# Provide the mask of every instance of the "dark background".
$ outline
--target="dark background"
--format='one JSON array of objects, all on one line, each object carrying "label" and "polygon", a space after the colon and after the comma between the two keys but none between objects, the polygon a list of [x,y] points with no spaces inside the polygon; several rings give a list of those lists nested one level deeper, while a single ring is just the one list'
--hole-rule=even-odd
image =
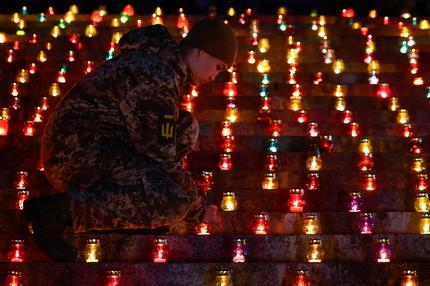
[{"label": "dark background", "polygon": [[216,5],[220,14],[225,13],[226,9],[232,6],[236,8],[238,12],[243,12],[245,8],[249,7],[254,9],[255,13],[262,14],[275,14],[278,7],[282,5],[288,8],[290,14],[309,14],[312,9],[317,9],[320,14],[331,15],[335,15],[339,14],[342,8],[354,8],[357,15],[367,16],[369,10],[373,9],[377,9],[379,16],[399,16],[401,12],[407,10],[414,16],[423,16],[430,15],[430,0],[358,0],[352,1],[330,0],[252,0],[235,0],[237,1],[219,0],[130,0],[126,1],[116,0],[83,1],[79,0],[76,1],[60,0],[51,1],[47,0],[32,0],[14,1],[2,0],[0,3],[0,13],[5,13],[20,12],[22,5],[27,5],[29,13],[35,13],[46,12],[47,7],[53,6],[57,13],[65,13],[71,4],[77,4],[80,9],[80,13],[89,13],[98,8],[99,5],[105,5],[110,13],[114,14],[119,13],[126,4],[130,4],[134,6],[136,14],[149,14],[153,12],[156,6],[161,6],[165,14],[176,14],[179,7],[184,8],[187,14],[206,14],[210,5]]}]

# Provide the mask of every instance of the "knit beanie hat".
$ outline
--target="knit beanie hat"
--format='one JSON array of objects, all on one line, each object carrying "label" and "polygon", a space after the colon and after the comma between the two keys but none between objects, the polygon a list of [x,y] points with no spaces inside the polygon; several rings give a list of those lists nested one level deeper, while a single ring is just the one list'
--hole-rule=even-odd
[{"label": "knit beanie hat", "polygon": [[202,50],[208,54],[225,62],[229,67],[233,64],[237,54],[238,46],[236,37],[232,29],[226,24],[217,20],[208,20],[210,19],[197,22],[192,28],[184,39],[179,44],[192,47]]}]

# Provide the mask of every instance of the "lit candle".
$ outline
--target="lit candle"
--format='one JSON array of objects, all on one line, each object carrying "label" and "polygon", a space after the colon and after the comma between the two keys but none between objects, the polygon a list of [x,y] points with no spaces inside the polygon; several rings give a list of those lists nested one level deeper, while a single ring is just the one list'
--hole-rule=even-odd
[{"label": "lit candle", "polygon": [[234,123],[237,121],[238,117],[238,110],[236,106],[233,102],[229,102],[227,105],[226,112],[226,120],[231,121],[229,122]]},{"label": "lit candle", "polygon": [[305,234],[320,234],[320,225],[319,221],[318,214],[314,213],[309,213],[307,214],[306,214],[304,219],[303,222],[303,230]]},{"label": "lit candle", "polygon": [[391,97],[390,100],[389,109],[394,112],[398,110],[400,107],[399,103],[399,99],[396,97]]},{"label": "lit candle", "polygon": [[234,152],[236,148],[235,137],[233,136],[225,136],[222,143],[221,148],[224,153],[230,153]]},{"label": "lit candle", "polygon": [[200,223],[195,227],[195,231],[197,235],[210,235],[211,229],[211,225],[209,224],[204,223]]},{"label": "lit candle", "polygon": [[228,82],[224,84],[223,94],[227,97],[235,97],[237,94],[237,90],[236,85],[232,82]]},{"label": "lit candle", "polygon": [[334,148],[333,136],[331,135],[323,135],[319,142],[319,146],[321,150],[330,153],[332,153]]},{"label": "lit candle", "polygon": [[312,239],[309,244],[308,247],[307,255],[307,259],[309,263],[320,263],[322,260],[323,255],[323,251],[320,239]]},{"label": "lit candle", "polygon": [[231,122],[227,120],[225,120],[221,122],[221,135],[224,137],[228,136],[232,136],[233,134],[233,130],[231,124]]},{"label": "lit candle", "polygon": [[94,263],[99,262],[99,261],[101,258],[101,249],[100,240],[98,239],[88,239],[86,243],[85,252],[85,261],[88,263]]},{"label": "lit candle", "polygon": [[357,164],[360,171],[371,171],[373,168],[374,164],[372,152],[367,154],[360,154],[360,156]]},{"label": "lit candle", "polygon": [[265,165],[265,169],[268,171],[276,171],[278,168],[278,159],[276,154],[268,154],[266,159],[267,161]]},{"label": "lit candle", "polygon": [[427,174],[423,173],[419,173],[421,174],[417,174],[417,181],[415,189],[418,191],[427,191],[429,186],[428,182],[428,178]]},{"label": "lit candle", "polygon": [[107,271],[107,282],[106,286],[119,286],[120,284],[121,272],[116,270],[111,270]]},{"label": "lit candle", "polygon": [[222,153],[221,155],[220,153],[220,158],[218,164],[219,169],[224,171],[228,171],[232,169],[233,168],[233,164],[231,159],[231,155],[226,153]]},{"label": "lit candle", "polygon": [[360,212],[362,207],[362,198],[360,193],[356,191],[352,191],[351,193],[350,191],[350,199],[348,209],[349,212]]},{"label": "lit candle", "polygon": [[212,189],[213,189],[214,185],[213,176],[213,172],[209,171],[202,171],[202,176],[203,178],[206,182],[206,186],[204,190],[204,191],[208,191]]},{"label": "lit candle", "polygon": [[24,208],[24,203],[29,197],[29,191],[25,190],[18,190],[17,197],[16,209],[19,210],[23,210]]},{"label": "lit candle", "polygon": [[422,144],[422,138],[416,137],[415,137],[411,139],[410,148],[410,152],[415,154],[419,154],[422,153],[423,149]]},{"label": "lit candle", "polygon": [[35,134],[35,130],[36,132],[34,125],[32,121],[27,121],[24,125],[23,130],[24,136],[34,136]]},{"label": "lit candle", "polygon": [[419,224],[420,234],[430,234],[430,212],[424,212],[426,213],[422,213],[419,220]]},{"label": "lit candle", "polygon": [[301,124],[307,123],[308,119],[307,113],[306,110],[300,110],[297,114],[297,122]]},{"label": "lit candle", "polygon": [[278,181],[274,172],[268,172],[270,173],[266,173],[262,183],[262,189],[265,190],[269,190],[278,189]]},{"label": "lit candle", "polygon": [[272,154],[275,154],[279,152],[279,143],[277,139],[278,138],[270,138],[268,144],[268,152]]},{"label": "lit candle", "polygon": [[318,146],[317,145],[313,143],[314,144],[311,144],[306,162],[306,166],[307,170],[313,172],[317,172],[321,170],[322,166],[322,162]]},{"label": "lit candle", "polygon": [[425,171],[426,169],[425,165],[424,160],[423,158],[414,158],[412,163],[411,170],[417,173],[419,173]]},{"label": "lit candle", "polygon": [[282,136],[283,129],[282,122],[281,120],[272,120],[269,127],[269,132],[270,136],[274,137],[278,137]]},{"label": "lit candle", "polygon": [[12,240],[12,243],[10,251],[8,256],[8,260],[11,262],[23,262],[24,260],[24,251],[23,249],[24,245],[24,241],[22,240]]},{"label": "lit candle", "polygon": [[235,196],[234,192],[225,192],[224,191],[223,196],[221,203],[221,209],[224,211],[233,211],[237,209],[237,204],[238,206],[237,200]]},{"label": "lit candle", "polygon": [[430,210],[430,203],[429,194],[426,192],[419,192],[416,197],[415,202],[415,210],[418,212],[429,212]]},{"label": "lit candle", "polygon": [[375,174],[365,174],[364,178],[364,182],[363,186],[366,191],[372,191],[376,190],[376,178]]},{"label": "lit candle", "polygon": [[318,177],[319,177],[318,173],[316,172],[311,172],[307,174],[308,180],[307,184],[306,182],[306,187],[308,190],[315,191],[319,189],[320,185]]},{"label": "lit candle", "polygon": [[417,276],[416,271],[412,270],[404,270],[402,276],[402,280],[400,286],[417,286],[419,285]]},{"label": "lit candle", "polygon": [[232,282],[231,272],[228,270],[218,270],[216,274],[216,279],[215,286],[233,286],[233,280]]},{"label": "lit candle", "polygon": [[19,271],[13,270],[9,270],[6,279],[5,286],[19,286],[23,285],[22,282],[22,273]]},{"label": "lit candle", "polygon": [[232,256],[232,262],[235,263],[244,263],[246,260],[246,256],[248,251],[246,245],[246,239],[236,239],[234,245]]},{"label": "lit candle", "polygon": [[359,152],[365,155],[367,155],[373,152],[373,149],[370,140],[366,138],[365,138],[361,140],[361,142],[359,146]]},{"label": "lit candle", "polygon": [[341,111],[342,112],[346,109],[346,105],[345,98],[343,97],[337,97],[335,101],[335,108],[337,111]]},{"label": "lit candle", "polygon": [[269,215],[266,213],[255,214],[255,223],[253,229],[253,230],[255,234],[264,235],[268,234],[270,226],[269,225]]},{"label": "lit candle", "polygon": [[289,193],[288,205],[290,212],[303,212],[304,204],[305,206],[304,194],[304,190],[302,189],[291,189],[290,188]]},{"label": "lit candle", "polygon": [[308,124],[308,128],[307,135],[311,137],[318,137],[319,135],[319,131],[318,124],[315,122],[311,122]]},{"label": "lit candle", "polygon": [[248,54],[248,63],[251,64],[255,64],[256,61],[255,56],[255,52],[253,51],[249,51]]},{"label": "lit candle", "polygon": [[28,179],[28,172],[24,171],[19,171],[16,173],[14,187],[18,190],[23,190],[27,189],[29,180]]},{"label": "lit candle", "polygon": [[161,238],[156,238],[154,241],[154,246],[155,244],[154,250],[152,254],[154,264],[155,263],[166,263],[167,261],[168,249],[168,243],[167,239]]},{"label": "lit candle", "polygon": [[377,260],[377,262],[382,263],[387,263],[391,261],[392,252],[390,242],[390,240],[386,238],[381,238],[379,239],[378,240]]},{"label": "lit candle", "polygon": [[372,234],[374,229],[374,218],[372,213],[364,212],[365,213],[360,213],[359,227],[361,235],[362,234]]},{"label": "lit candle", "polygon": [[292,286],[310,286],[310,282],[308,280],[307,275],[308,277],[307,271],[303,270],[300,270],[296,271],[294,280],[292,284]]},{"label": "lit candle", "polygon": [[405,124],[409,123],[410,120],[408,112],[406,109],[401,109],[398,111],[397,118],[397,123],[401,124]]},{"label": "lit candle", "polygon": [[354,138],[359,136],[360,132],[359,128],[359,124],[355,122],[351,122],[349,125],[349,135]]},{"label": "lit candle", "polygon": [[391,91],[390,87],[388,83],[381,83],[378,88],[377,92],[377,96],[384,99],[389,98],[391,95]]},{"label": "lit candle", "polygon": [[351,123],[353,121],[352,112],[349,110],[344,110],[342,114],[342,123],[347,124]]}]

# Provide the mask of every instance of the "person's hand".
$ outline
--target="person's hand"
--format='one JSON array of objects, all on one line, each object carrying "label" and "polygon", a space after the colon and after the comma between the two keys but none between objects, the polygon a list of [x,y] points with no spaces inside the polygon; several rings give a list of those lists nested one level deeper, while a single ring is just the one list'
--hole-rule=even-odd
[{"label": "person's hand", "polygon": [[216,233],[218,229],[219,233],[223,231],[223,227],[222,218],[217,214],[218,208],[217,206],[212,204],[207,206],[203,217],[202,222],[208,224],[210,224],[215,227],[213,228],[212,228]]}]

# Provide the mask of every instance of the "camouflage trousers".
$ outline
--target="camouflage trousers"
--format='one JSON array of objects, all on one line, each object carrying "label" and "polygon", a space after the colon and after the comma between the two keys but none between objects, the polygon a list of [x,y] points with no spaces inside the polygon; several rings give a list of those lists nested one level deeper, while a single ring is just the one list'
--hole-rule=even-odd
[{"label": "camouflage trousers", "polygon": [[[91,176],[73,176],[68,187],[69,208],[73,223],[74,232],[84,232],[94,230],[134,229],[145,228],[154,228],[173,225],[185,221],[195,224],[199,222],[205,208],[206,197],[199,192],[190,173],[180,169],[179,161],[168,167],[159,166],[144,157],[136,155],[128,150],[112,149],[104,152],[99,159],[98,170],[93,168]],[[90,166],[85,166],[83,170],[89,170]],[[76,168],[81,167],[75,165],[69,167]],[[77,178],[86,178],[81,181]],[[86,163],[82,160],[82,166]]]}]

